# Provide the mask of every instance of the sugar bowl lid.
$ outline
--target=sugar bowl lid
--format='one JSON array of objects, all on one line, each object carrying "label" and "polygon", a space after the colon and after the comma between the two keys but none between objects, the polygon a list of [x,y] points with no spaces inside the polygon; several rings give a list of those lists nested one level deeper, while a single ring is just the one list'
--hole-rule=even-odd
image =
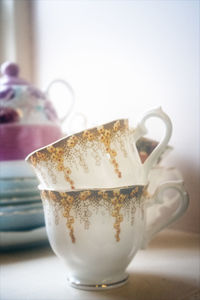
[{"label": "sugar bowl lid", "polygon": [[[28,90],[29,92],[30,90],[31,94],[36,96],[39,98],[43,99],[47,99],[48,98],[46,94],[34,86],[26,80],[20,77],[19,76],[20,69],[18,65],[18,64],[11,62],[4,62],[1,66],[1,72],[2,76],[0,79],[0,100],[3,99],[7,98],[7,94],[8,96],[13,93],[13,89],[18,87],[21,91],[22,93]],[[12,96],[14,99],[13,94]],[[24,89],[21,88],[23,87]]]},{"label": "sugar bowl lid", "polygon": [[1,65],[1,72],[3,76],[0,79],[0,85],[29,85],[29,83],[25,80],[19,77],[18,78],[19,72],[19,67],[17,64],[10,62],[6,62]]},{"label": "sugar bowl lid", "polygon": [[[29,123],[54,122],[63,123],[66,119],[71,113],[74,106],[75,101],[74,92],[70,84],[64,80],[60,79],[55,79],[50,83],[45,91],[42,91],[34,86],[24,79],[19,76],[19,67],[16,63],[10,62],[4,62],[1,66],[1,70],[2,76],[0,79],[0,109],[2,114],[5,114],[4,110],[9,108],[21,110],[23,117],[19,118],[21,122]],[[64,114],[63,118],[59,118],[52,102],[49,100],[50,90],[54,84],[57,83],[64,85],[66,89],[67,93],[71,98],[70,105],[65,105],[65,103],[69,101],[64,102],[63,110]],[[1,115],[0,117],[0,123],[4,122],[5,120],[1,122]],[[64,97],[64,99],[68,100],[68,97]]]},{"label": "sugar bowl lid", "polygon": [[[19,77],[19,66],[15,63],[10,62],[6,62],[1,65],[1,70],[2,76],[0,79],[0,124],[3,124],[12,122],[16,122],[24,124],[31,123],[45,123],[59,121],[57,114],[52,104],[48,99],[48,95],[44,92],[41,91],[32,85],[27,81]],[[7,117],[11,115],[17,115],[18,117],[13,118]]]},{"label": "sugar bowl lid", "polygon": [[27,81],[19,76],[20,69],[18,65],[18,64],[11,62],[7,61],[9,62],[4,62],[1,66],[1,72],[2,76],[0,79],[0,98],[3,98],[5,93],[6,93],[10,90],[9,87],[11,88],[13,86],[23,86],[31,89],[32,93],[38,94],[37,95],[41,98],[46,98],[46,97],[45,93],[44,93],[35,87]]}]

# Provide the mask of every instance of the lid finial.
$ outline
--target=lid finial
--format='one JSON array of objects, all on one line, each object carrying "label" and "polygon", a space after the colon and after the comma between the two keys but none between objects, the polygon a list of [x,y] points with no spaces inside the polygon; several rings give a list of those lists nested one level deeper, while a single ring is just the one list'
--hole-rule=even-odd
[{"label": "lid finial", "polygon": [[2,75],[5,75],[14,77],[18,77],[19,71],[19,66],[15,63],[10,62],[7,62],[3,63],[1,67],[1,71]]},{"label": "lid finial", "polygon": [[30,85],[27,81],[22,78],[19,77],[19,69],[20,71],[18,64],[8,61],[6,62],[4,62],[1,66],[1,70],[2,76],[0,79],[0,86],[3,85],[9,86],[16,85]]}]

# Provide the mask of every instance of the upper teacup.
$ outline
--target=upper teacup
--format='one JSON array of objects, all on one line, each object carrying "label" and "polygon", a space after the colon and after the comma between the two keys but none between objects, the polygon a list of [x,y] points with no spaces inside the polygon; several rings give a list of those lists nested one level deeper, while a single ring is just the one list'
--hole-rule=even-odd
[{"label": "upper teacup", "polygon": [[[156,162],[165,149],[171,136],[172,128],[171,122],[168,116],[160,109],[156,109],[147,113],[134,131],[130,130],[127,119],[118,120],[90,129],[86,130],[64,138],[55,143],[31,153],[26,159],[33,167],[40,181],[45,188],[66,189],[78,189],[87,188],[112,187],[136,184],[146,184],[148,181],[148,175],[151,168]],[[151,117],[158,117],[164,122],[166,129],[164,137],[160,143],[155,148],[148,157],[144,163],[141,162],[139,154],[136,145],[137,140],[147,132],[145,125],[146,120]]]},{"label": "upper teacup", "polygon": [[[142,137],[136,142],[136,146],[140,157],[141,162],[144,163],[149,156],[156,147],[157,147],[158,143],[156,140],[149,139],[149,138]],[[161,164],[160,163],[173,149],[173,147],[169,145],[167,145],[163,153],[159,156],[157,160],[157,164]]]}]

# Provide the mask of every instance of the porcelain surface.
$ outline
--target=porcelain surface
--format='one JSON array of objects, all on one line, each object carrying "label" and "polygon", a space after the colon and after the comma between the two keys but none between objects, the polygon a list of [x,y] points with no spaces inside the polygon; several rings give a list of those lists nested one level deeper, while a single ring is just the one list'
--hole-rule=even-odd
[{"label": "porcelain surface", "polygon": [[[130,130],[126,119],[118,120],[90,129],[78,133],[60,140],[55,143],[30,154],[26,159],[33,167],[40,182],[47,188],[64,189],[74,189],[108,187],[113,187],[136,184],[143,185],[148,182],[148,175],[151,168],[159,159],[166,147],[170,138],[172,129],[171,122],[166,114],[159,109],[147,113],[134,131]],[[142,163],[137,149],[136,144],[140,137],[146,133],[146,129],[145,125],[146,120],[153,116],[160,117],[166,126],[166,131],[163,139],[153,150],[146,160]]]},{"label": "porcelain surface", "polygon": [[[148,229],[146,225],[145,212],[149,198],[147,191],[148,186],[135,185],[137,186],[121,187],[110,189],[94,189],[70,191],[61,191],[47,190],[40,186],[45,215],[45,221],[49,240],[52,248],[57,256],[62,259],[66,267],[68,274],[68,279],[72,286],[83,289],[93,289],[110,288],[126,282],[127,278],[126,269],[138,250],[142,244],[144,236]],[[163,191],[175,188],[179,193],[182,201],[178,211],[177,210],[173,216],[168,218],[167,222],[160,221],[159,229],[156,227],[154,231],[158,232],[169,224],[174,217],[178,218],[186,210],[188,203],[188,196],[182,183],[174,182],[168,182],[158,186],[152,199],[151,205],[161,201]]]},{"label": "porcelain surface", "polygon": [[[155,200],[153,200],[153,195],[159,185],[169,181],[179,182],[183,181],[183,177],[181,173],[178,169],[173,167],[169,168],[163,167],[155,167],[150,171],[149,178],[148,193],[150,198],[149,203],[150,204],[147,208],[145,212],[146,224],[147,228],[154,228],[160,224],[160,221],[166,222],[170,216],[172,216],[175,211],[179,208],[181,201],[180,195],[175,188],[173,189],[163,195],[162,200],[154,204],[152,207],[151,202]],[[142,246],[144,249],[148,245],[149,241],[153,238],[153,234],[147,233],[146,232]],[[173,220],[176,221],[176,218]],[[151,198],[152,194],[152,200]]]}]

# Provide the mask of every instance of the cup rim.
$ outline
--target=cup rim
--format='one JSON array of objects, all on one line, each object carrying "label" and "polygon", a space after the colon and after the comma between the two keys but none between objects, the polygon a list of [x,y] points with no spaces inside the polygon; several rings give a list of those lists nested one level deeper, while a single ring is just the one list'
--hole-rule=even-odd
[{"label": "cup rim", "polygon": [[[82,188],[71,190],[63,189],[59,188],[59,189],[47,187],[44,187],[42,183],[40,183],[37,187],[40,192],[44,191],[48,192],[67,193],[80,193],[86,191],[91,191],[96,192],[100,191],[104,192],[116,190],[125,190],[132,189],[136,187],[142,187],[147,189],[149,186],[151,182],[150,178],[149,180],[142,184],[125,185],[121,186],[111,187],[112,188],[105,187],[91,188],[93,187],[86,188]],[[157,171],[161,171],[166,170],[170,172],[177,171],[179,171],[180,170],[175,167],[171,166],[172,167],[168,167],[159,165],[151,169]]]},{"label": "cup rim", "polygon": [[92,192],[106,192],[119,191],[117,190],[123,191],[133,189],[137,187],[139,187],[144,188],[144,189],[148,187],[149,183],[148,181],[146,184],[139,184],[123,186],[119,186],[111,188],[104,187],[98,188],[89,188],[70,190],[59,189],[46,188],[41,184],[38,185],[38,188],[40,192],[52,192],[61,193],[72,194],[91,191]]}]

